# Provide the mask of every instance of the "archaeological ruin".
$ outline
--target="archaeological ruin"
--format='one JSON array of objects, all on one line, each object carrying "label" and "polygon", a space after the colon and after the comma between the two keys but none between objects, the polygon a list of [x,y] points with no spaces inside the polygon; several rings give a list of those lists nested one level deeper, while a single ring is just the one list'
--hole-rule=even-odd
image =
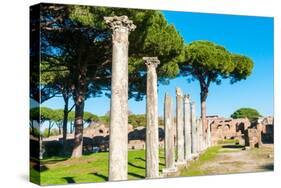
[{"label": "archaeological ruin", "polygon": [[[83,152],[104,151],[109,151],[109,181],[128,180],[128,150],[135,150],[144,149],[146,152],[146,178],[155,178],[165,176],[175,172],[183,166],[185,166],[192,160],[196,160],[197,157],[209,147],[217,144],[217,143],[226,139],[238,139],[239,143],[249,148],[258,147],[267,142],[273,142],[273,127],[274,123],[272,117],[259,118],[256,122],[251,122],[246,118],[234,119],[215,116],[207,116],[207,127],[204,126],[201,118],[196,118],[196,106],[190,95],[182,92],[181,88],[175,88],[176,96],[174,100],[169,93],[165,94],[164,104],[160,104],[164,107],[164,126],[159,127],[158,116],[157,70],[156,69],[160,62],[157,57],[144,57],[143,60],[146,66],[146,127],[138,127],[134,128],[128,124],[128,49],[129,45],[128,36],[130,32],[134,31],[136,27],[130,19],[126,16],[104,17],[105,21],[112,31],[112,71],[110,117],[109,127],[103,124],[93,124],[84,130]],[[59,136],[42,139],[44,148],[51,147],[56,142],[60,142],[62,138]],[[165,163],[165,167],[161,173],[159,173],[159,149],[164,149]],[[70,133],[67,137],[71,146],[74,138]],[[176,108],[174,112],[173,104]]]}]

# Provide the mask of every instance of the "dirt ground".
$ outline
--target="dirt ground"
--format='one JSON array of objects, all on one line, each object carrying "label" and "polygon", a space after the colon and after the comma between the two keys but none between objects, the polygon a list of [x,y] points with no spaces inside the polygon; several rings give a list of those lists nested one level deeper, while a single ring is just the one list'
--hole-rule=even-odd
[{"label": "dirt ground", "polygon": [[267,144],[259,148],[245,150],[241,147],[233,145],[223,145],[216,157],[212,160],[206,162],[199,166],[200,169],[208,172],[208,174],[221,174],[238,173],[257,172],[266,171],[270,171],[274,169],[274,159],[273,150],[274,152],[273,144]]}]

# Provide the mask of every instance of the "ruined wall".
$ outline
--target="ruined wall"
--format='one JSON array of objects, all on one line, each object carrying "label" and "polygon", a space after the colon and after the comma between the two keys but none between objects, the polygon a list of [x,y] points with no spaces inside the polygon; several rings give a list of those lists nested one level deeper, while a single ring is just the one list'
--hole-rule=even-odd
[{"label": "ruined wall", "polygon": [[246,118],[235,119],[229,118],[224,118],[216,116],[211,116],[213,117],[207,118],[211,131],[211,140],[212,144],[216,144],[217,142],[221,140],[233,138],[237,138],[241,137],[242,133],[243,135],[245,131],[251,125],[250,121]]}]

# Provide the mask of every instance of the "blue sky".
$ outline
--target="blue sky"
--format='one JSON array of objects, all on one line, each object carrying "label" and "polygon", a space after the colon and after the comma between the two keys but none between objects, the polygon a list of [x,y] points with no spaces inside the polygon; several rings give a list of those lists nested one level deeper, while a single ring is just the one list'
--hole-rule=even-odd
[{"label": "blue sky", "polygon": [[[274,57],[273,52],[273,18],[263,17],[241,16],[179,12],[167,11],[162,11],[170,24],[174,24],[179,33],[183,36],[185,43],[189,43],[196,40],[208,40],[224,46],[231,52],[245,55],[251,58],[254,62],[254,68],[251,76],[246,80],[241,81],[231,85],[228,80],[224,80],[220,86],[213,84],[210,86],[209,95],[207,99],[207,115],[218,115],[228,117],[237,109],[243,107],[251,107],[257,109],[263,115],[273,115],[273,79],[274,65],[273,61]],[[188,83],[186,78],[181,77],[170,81],[170,85],[159,85],[158,90],[158,102],[159,116],[163,116],[164,95],[166,91],[173,96],[175,106],[175,88],[180,87],[186,93],[190,94],[192,99],[196,104],[196,112],[198,117],[200,113],[200,92],[199,83],[196,81]],[[106,97],[92,98],[87,100],[85,106],[85,110],[99,115],[103,115],[109,110],[110,100]],[[140,114],[145,113],[145,100],[138,102],[129,99],[129,108],[133,113]],[[63,102],[62,98],[55,98],[47,101],[42,105],[54,108],[63,108]]]}]

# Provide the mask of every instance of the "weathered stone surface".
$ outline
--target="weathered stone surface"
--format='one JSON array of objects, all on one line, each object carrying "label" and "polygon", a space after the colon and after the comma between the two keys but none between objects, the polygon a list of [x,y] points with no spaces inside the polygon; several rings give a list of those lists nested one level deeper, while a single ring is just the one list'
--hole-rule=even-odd
[{"label": "weathered stone surface", "polygon": [[207,137],[206,148],[210,147],[211,145],[211,136],[210,123],[208,120],[207,123],[208,121],[207,126],[208,124],[207,129]]},{"label": "weathered stone surface", "polygon": [[171,96],[166,93],[165,95],[164,114],[165,135],[165,169],[163,169],[163,173],[166,174],[173,172],[177,170],[175,166],[175,162],[174,145],[174,133],[175,131],[174,126],[173,115],[172,110],[173,112],[172,100]]},{"label": "weathered stone surface", "polygon": [[119,17],[116,16],[112,17],[105,17],[104,19],[107,25],[113,30],[112,37],[113,48],[112,49],[112,69],[111,92],[110,121],[110,130],[109,153],[109,181],[122,180],[127,180],[128,162],[128,43],[129,45],[128,36],[129,32],[134,30],[136,28],[132,21],[126,16],[121,16]]},{"label": "weathered stone surface", "polygon": [[193,101],[191,104],[191,119],[192,125],[191,123],[192,130],[191,128],[192,134],[191,132],[192,138],[192,154],[197,154],[198,152],[198,135],[196,123],[195,107],[195,103]]},{"label": "weathered stone surface", "polygon": [[180,88],[176,88],[176,111],[177,135],[177,163],[183,163],[184,161],[184,127],[183,110],[183,94]]},{"label": "weathered stone surface", "polygon": [[185,95],[184,98],[184,130],[185,148],[185,155],[184,159],[186,160],[190,160],[191,158],[191,125],[191,112],[190,99],[189,95]]},{"label": "weathered stone surface", "polygon": [[149,178],[157,178],[159,175],[159,168],[158,147],[159,143],[158,142],[158,107],[157,83],[157,77],[156,68],[160,62],[157,57],[144,57],[143,60],[144,60],[147,67],[147,71],[146,94],[146,117],[147,121],[146,134],[146,177]]},{"label": "weathered stone surface", "polygon": [[216,117],[208,118],[207,116],[208,121],[210,121],[211,137],[211,142],[212,144],[216,144],[218,141],[230,138],[236,138],[238,135],[239,130],[243,135],[247,128],[251,126],[251,125],[250,121],[246,118],[241,118],[237,119],[227,118]]},{"label": "weathered stone surface", "polygon": [[201,125],[202,127],[201,120],[202,119],[198,119],[196,120],[197,134],[197,149],[198,153],[202,151],[202,137],[203,139],[202,134],[202,129]]},{"label": "weathered stone surface", "polygon": [[260,133],[258,130],[259,129],[253,128],[248,128],[245,132],[245,146],[249,146],[251,148],[260,147],[260,142],[259,142],[261,134]]}]

